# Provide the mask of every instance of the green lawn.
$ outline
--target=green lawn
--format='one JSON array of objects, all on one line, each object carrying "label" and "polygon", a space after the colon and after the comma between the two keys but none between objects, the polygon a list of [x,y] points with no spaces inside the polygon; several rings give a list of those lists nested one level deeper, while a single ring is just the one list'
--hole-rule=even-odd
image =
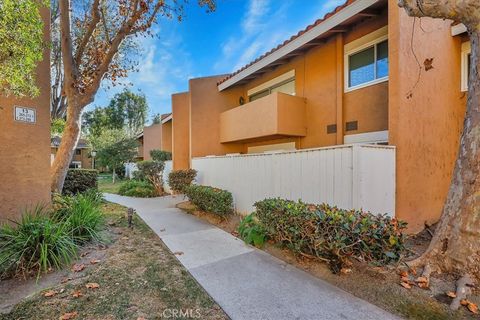
[{"label": "green lawn", "polygon": [[115,184],[112,183],[112,174],[99,174],[98,183],[98,185],[99,191],[103,192],[108,193],[118,194],[119,188],[127,181],[118,179],[117,178]]}]

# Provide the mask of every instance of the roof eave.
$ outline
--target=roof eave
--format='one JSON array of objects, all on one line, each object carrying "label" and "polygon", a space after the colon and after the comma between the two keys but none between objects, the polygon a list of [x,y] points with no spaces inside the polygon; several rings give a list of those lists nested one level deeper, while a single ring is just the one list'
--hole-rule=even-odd
[{"label": "roof eave", "polygon": [[217,86],[219,91],[222,91],[236,84],[247,77],[276,61],[298,49],[309,42],[313,40],[337,26],[364,10],[382,0],[357,0],[333,15],[327,19],[277,50],[261,59],[230,78],[221,83]]}]

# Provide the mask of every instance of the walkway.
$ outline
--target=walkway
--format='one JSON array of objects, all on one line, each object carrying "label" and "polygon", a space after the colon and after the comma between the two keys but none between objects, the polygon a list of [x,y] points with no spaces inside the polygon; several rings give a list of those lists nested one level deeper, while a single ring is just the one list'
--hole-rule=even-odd
[{"label": "walkway", "polygon": [[284,262],[264,252],[248,246],[230,234],[176,208],[174,204],[183,201],[183,196],[146,199],[132,198],[109,194],[104,197],[109,201],[135,208],[140,217],[155,231],[172,252],[184,252],[177,257],[195,278],[232,319],[243,319],[247,320],[268,319],[276,320],[287,319],[350,319],[354,320],[375,319],[400,319],[383,310]]}]

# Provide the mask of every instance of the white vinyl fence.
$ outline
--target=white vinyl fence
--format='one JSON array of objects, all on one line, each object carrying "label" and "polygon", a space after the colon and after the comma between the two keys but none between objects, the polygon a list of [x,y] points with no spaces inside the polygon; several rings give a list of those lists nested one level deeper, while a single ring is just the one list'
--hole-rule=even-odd
[{"label": "white vinyl fence", "polygon": [[391,146],[371,145],[363,145],[355,144],[278,153],[204,157],[192,159],[192,167],[198,171],[197,180],[198,184],[221,188],[232,192],[235,203],[235,209],[240,213],[245,214],[253,211],[253,204],[257,201],[267,198],[276,197],[293,200],[301,200],[308,203],[325,203],[347,209],[362,209],[375,213],[387,214],[391,216],[395,216],[395,147]]},{"label": "white vinyl fence", "polygon": [[[164,187],[166,192],[170,193],[171,191],[168,184],[168,176],[169,174],[172,170],[172,162],[171,160],[169,161],[165,161],[165,166],[163,174]],[[125,175],[130,179],[134,178],[133,177],[133,173],[138,170],[136,163],[126,163],[125,166]]]}]

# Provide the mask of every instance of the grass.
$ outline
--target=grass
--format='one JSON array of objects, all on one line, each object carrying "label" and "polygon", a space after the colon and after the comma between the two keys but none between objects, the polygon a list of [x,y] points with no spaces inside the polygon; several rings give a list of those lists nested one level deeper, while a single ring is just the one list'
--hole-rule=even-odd
[{"label": "grass", "polygon": [[98,180],[98,185],[99,191],[106,193],[109,193],[118,194],[120,187],[128,180],[123,180],[117,179],[115,184],[112,183],[112,174],[100,174]]},{"label": "grass", "polygon": [[[104,255],[100,262],[92,265],[87,262],[81,275],[65,283],[59,283],[50,289],[58,293],[49,299],[38,293],[15,306],[11,313],[0,316],[0,320],[13,319],[56,319],[68,312],[78,312],[76,319],[135,319],[143,317],[147,319],[163,319],[165,310],[192,310],[193,314],[200,314],[199,319],[229,319],[223,311],[180,264],[175,257],[155,234],[142,220],[134,216],[134,229],[127,229],[126,208],[118,205],[107,203],[102,206],[102,211],[105,213],[112,243],[105,249],[96,249]],[[99,289],[86,289],[86,283],[99,283]],[[71,294],[78,290],[84,295],[75,299]],[[92,259],[96,253],[91,251],[84,259]]]}]

